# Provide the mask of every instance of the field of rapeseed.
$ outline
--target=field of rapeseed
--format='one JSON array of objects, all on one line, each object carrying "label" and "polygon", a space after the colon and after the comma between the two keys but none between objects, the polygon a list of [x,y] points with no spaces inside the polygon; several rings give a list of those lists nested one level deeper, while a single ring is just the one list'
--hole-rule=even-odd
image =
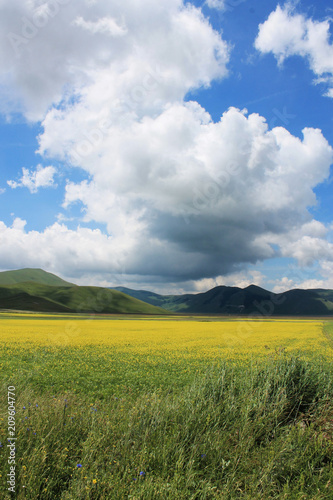
[{"label": "field of rapeseed", "polygon": [[16,497],[32,499],[176,499],[245,498],[252,499],[287,498],[312,499],[331,498],[333,435],[331,399],[333,395],[332,358],[332,324],[317,320],[230,320],[204,317],[186,318],[119,318],[20,314],[10,316],[3,314],[0,318],[0,370],[2,398],[0,435],[1,493],[6,499],[6,478],[8,466],[6,394],[8,385],[16,388],[16,448],[17,470]]}]

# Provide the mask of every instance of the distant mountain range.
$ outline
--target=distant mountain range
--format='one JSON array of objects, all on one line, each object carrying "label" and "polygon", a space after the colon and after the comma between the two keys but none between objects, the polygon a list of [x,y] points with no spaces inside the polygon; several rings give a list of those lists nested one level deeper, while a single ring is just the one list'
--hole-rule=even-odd
[{"label": "distant mountain range", "polygon": [[141,290],[134,290],[123,287],[118,287],[114,289],[153,305],[161,307],[172,312],[209,314],[236,315],[246,316],[258,314],[260,316],[328,316],[333,315],[333,290],[315,289],[306,290],[298,289],[288,291],[281,294],[275,294],[257,286],[251,285],[246,288],[219,286],[203,293],[178,295],[160,295],[152,292]]},{"label": "distant mountain range", "polygon": [[73,285],[52,274],[39,269],[24,269],[16,271],[8,271],[0,273],[0,310],[14,310],[44,312],[49,312],[119,314],[169,314],[167,311],[126,295],[119,291],[98,287]]},{"label": "distant mountain range", "polygon": [[281,294],[275,294],[257,286],[253,285],[246,288],[219,286],[203,293],[178,295],[162,295],[143,290],[133,290],[125,287],[107,288],[88,286],[78,286],[63,280],[55,275],[39,269],[23,269],[15,271],[0,272],[0,310],[17,310],[49,312],[88,313],[117,314],[165,314],[175,313],[194,314],[211,314],[241,316],[258,315],[259,317],[280,316],[333,316],[333,290],[315,289],[306,290],[298,289],[288,291]]}]

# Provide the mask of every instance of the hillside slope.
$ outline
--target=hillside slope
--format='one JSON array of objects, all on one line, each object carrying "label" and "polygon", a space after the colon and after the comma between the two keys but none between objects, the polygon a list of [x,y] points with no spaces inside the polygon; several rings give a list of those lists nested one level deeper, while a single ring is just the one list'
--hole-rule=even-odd
[{"label": "hillside slope", "polygon": [[328,316],[333,315],[333,290],[291,290],[281,294],[275,294],[257,286],[251,285],[246,288],[219,286],[203,293],[179,295],[161,295],[141,290],[133,290],[123,287],[117,287],[116,289],[128,295],[174,312],[206,314],[212,314],[273,316],[289,315],[294,316]]},{"label": "hillside slope", "polygon": [[26,268],[24,269],[9,271],[0,272],[0,285],[9,285],[26,282],[33,282],[53,286],[74,286],[73,284],[66,281],[51,273],[45,271],[41,269]]},{"label": "hillside slope", "polygon": [[281,294],[275,294],[257,286],[253,285],[243,289],[236,287],[218,286],[206,292],[195,294],[173,295],[160,295],[146,290],[133,290],[123,287],[111,289],[89,286],[77,286],[65,281],[53,274],[46,272],[41,269],[22,269],[15,271],[7,271],[0,273],[0,309],[9,309],[48,312],[68,312],[130,314],[165,314],[169,312],[191,314],[217,314],[241,316],[324,316],[333,316],[333,290],[318,289],[306,290],[297,289],[288,291]]},{"label": "hillside slope", "polygon": [[116,314],[169,314],[164,310],[128,296],[118,291],[98,287],[72,286],[53,286],[29,282],[12,285],[0,286],[0,309],[6,309],[46,312],[89,313]]}]

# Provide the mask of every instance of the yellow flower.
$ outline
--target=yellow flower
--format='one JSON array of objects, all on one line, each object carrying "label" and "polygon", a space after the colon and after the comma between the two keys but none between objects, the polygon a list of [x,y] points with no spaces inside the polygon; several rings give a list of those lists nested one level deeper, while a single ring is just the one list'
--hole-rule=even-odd
[{"label": "yellow flower", "polygon": [[92,484],[94,484],[98,483],[97,482],[96,478],[95,480],[94,478],[92,482],[94,483]]}]

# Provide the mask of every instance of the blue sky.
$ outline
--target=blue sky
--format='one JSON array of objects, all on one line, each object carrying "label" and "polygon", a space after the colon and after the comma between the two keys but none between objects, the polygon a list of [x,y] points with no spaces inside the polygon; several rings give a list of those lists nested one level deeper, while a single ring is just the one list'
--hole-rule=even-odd
[{"label": "blue sky", "polygon": [[254,0],[210,0],[185,3],[180,0],[142,0],[139,8],[128,0],[120,2],[67,0],[29,1],[16,0],[1,6],[0,91],[0,162],[2,174],[0,186],[0,269],[39,267],[81,284],[122,285],[168,293],[203,291],[220,284],[245,286],[253,282],[276,292],[292,288],[333,287],[333,209],[332,205],[333,119],[333,65],[332,8],[329,1],[262,2]]}]

